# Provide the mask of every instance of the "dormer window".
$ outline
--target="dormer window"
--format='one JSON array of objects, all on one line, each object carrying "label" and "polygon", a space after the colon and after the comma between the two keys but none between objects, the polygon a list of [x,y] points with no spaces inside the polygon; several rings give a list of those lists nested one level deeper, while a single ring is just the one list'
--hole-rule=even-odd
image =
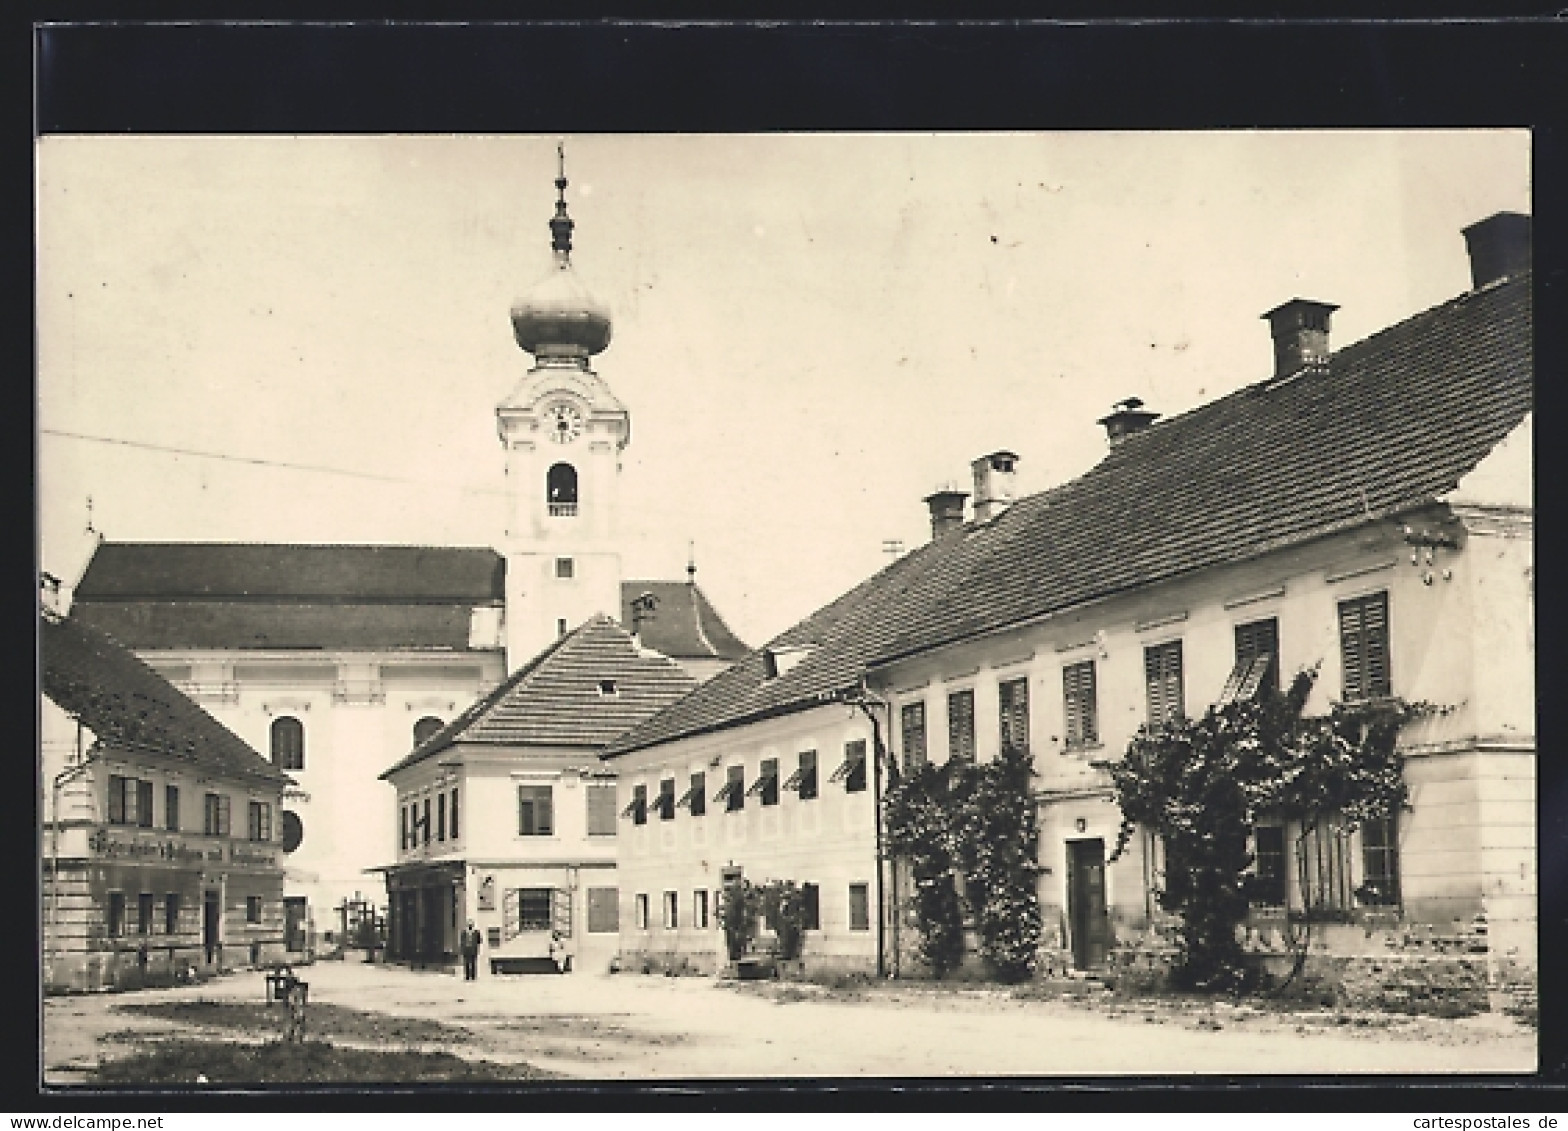
[{"label": "dormer window", "polygon": [[577,515],[578,499],[578,477],[575,468],[570,464],[563,462],[552,465],[547,472],[547,496],[548,512],[551,517],[573,517]]},{"label": "dormer window", "polygon": [[599,694],[603,697],[614,697],[618,695],[618,687],[617,682],[613,679],[603,679],[598,682],[598,688]]},{"label": "dormer window", "polygon": [[762,650],[762,656],[766,678],[773,679],[786,674],[808,656],[811,651],[810,646],[772,646]]}]

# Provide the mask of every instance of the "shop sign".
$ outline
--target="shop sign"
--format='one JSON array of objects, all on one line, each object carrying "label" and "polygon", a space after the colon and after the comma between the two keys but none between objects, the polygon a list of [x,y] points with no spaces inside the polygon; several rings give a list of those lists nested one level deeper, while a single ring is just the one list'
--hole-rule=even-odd
[{"label": "shop sign", "polygon": [[88,844],[94,854],[112,858],[155,860],[190,863],[222,862],[223,856],[221,847],[205,848],[170,840],[159,841],[134,839],[128,840],[112,837],[107,830],[99,829],[89,836]]},{"label": "shop sign", "polygon": [[229,846],[229,859],[232,864],[268,867],[274,867],[276,862],[273,853],[269,850],[252,848],[238,843],[231,842]]},{"label": "shop sign", "polygon": [[289,801],[308,804],[311,800],[311,795],[306,791],[296,786],[286,786],[283,792],[283,797],[285,801]]}]

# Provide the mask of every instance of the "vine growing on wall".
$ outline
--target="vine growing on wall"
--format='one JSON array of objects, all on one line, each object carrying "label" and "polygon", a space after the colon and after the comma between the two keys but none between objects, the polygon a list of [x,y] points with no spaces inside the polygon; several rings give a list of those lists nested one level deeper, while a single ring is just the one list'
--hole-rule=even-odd
[{"label": "vine growing on wall", "polygon": [[1199,719],[1177,717],[1157,727],[1141,727],[1121,761],[1100,764],[1110,775],[1123,818],[1112,862],[1121,855],[1138,825],[1156,833],[1164,848],[1164,887],[1157,895],[1162,908],[1178,917],[1175,982],[1186,989],[1242,991],[1254,980],[1237,933],[1247,914],[1252,855],[1248,841],[1260,817],[1284,818],[1311,829],[1332,816],[1344,831],[1397,812],[1407,802],[1402,756],[1396,748],[1398,733],[1408,722],[1437,710],[1433,705],[1390,699],[1351,704],[1334,703],[1326,717],[1302,714],[1316,677],[1316,669],[1299,673],[1285,692],[1267,692],[1259,699],[1210,707]]},{"label": "vine growing on wall", "polygon": [[958,966],[964,953],[964,910],[973,916],[981,956],[998,979],[1011,982],[1027,979],[1034,969],[1042,931],[1037,890],[1037,830],[1032,786],[1032,758],[1025,752],[1009,750],[984,765],[951,761],[941,766],[927,765],[909,772],[890,785],[883,803],[888,852],[907,863],[915,883],[914,904],[922,954],[939,978]]}]

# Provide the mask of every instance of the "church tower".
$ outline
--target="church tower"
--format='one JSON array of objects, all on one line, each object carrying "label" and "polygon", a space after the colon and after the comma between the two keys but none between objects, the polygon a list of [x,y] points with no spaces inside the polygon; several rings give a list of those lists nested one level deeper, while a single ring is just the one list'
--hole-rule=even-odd
[{"label": "church tower", "polygon": [[630,415],[589,362],[609,345],[612,324],[606,308],[591,297],[576,276],[571,260],[573,222],[567,212],[563,149],[559,149],[558,198],[550,227],[553,265],[549,275],[511,307],[511,319],[516,343],[533,357],[533,365],[496,411],[499,437],[506,453],[507,498],[505,639],[507,672],[514,671],[553,641],[598,612],[620,619],[621,564],[616,539],[620,454],[630,439]]}]

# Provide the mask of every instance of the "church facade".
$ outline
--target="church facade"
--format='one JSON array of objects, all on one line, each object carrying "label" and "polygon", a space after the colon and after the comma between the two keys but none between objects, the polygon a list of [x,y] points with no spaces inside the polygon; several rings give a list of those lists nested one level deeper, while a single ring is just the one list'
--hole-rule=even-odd
[{"label": "church facade", "polygon": [[597,614],[617,618],[648,649],[671,659],[697,680],[709,678],[747,652],[689,575],[684,581],[626,579],[619,552],[617,491],[622,453],[630,438],[630,413],[589,362],[610,343],[610,316],[577,281],[570,262],[572,222],[566,212],[564,171],[551,228],[553,264],[548,278],[510,310],[513,336],[534,362],[494,410],[509,486],[506,526],[495,547],[100,542],[73,592],[73,615],[116,638],[291,776],[281,815],[287,946],[298,953],[340,941],[351,905],[384,901],[378,868],[397,857],[397,829],[379,776],[535,657]]}]

